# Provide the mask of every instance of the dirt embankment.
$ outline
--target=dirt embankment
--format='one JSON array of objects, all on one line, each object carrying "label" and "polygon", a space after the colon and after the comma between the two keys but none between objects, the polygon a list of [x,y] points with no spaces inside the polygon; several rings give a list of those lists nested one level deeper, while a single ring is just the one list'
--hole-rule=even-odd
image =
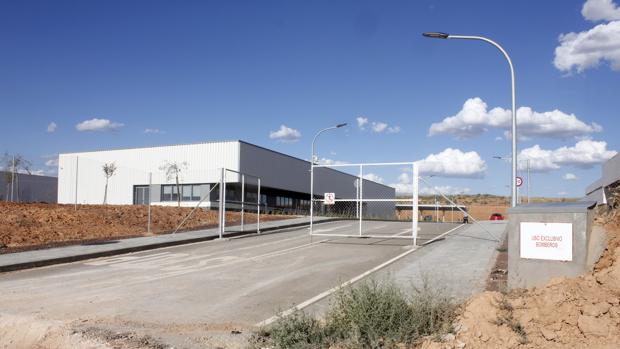
[{"label": "dirt embankment", "polygon": [[[147,235],[148,210],[146,206],[130,205],[79,205],[76,211],[72,205],[32,204],[21,204],[0,202],[0,248],[0,253],[18,250],[22,248],[122,238]],[[192,209],[187,208],[151,206],[151,234],[160,234],[173,231]],[[199,209],[191,216],[183,226],[183,230],[216,227],[218,220],[218,212]],[[236,212],[227,212],[227,225],[235,225],[240,223],[240,214]],[[261,215],[261,221],[291,218],[293,216]],[[257,220],[255,214],[245,213],[244,217],[245,223],[253,223]]]},{"label": "dirt embankment", "polygon": [[443,342],[429,340],[422,345],[423,349],[457,348],[574,348],[609,349],[620,348],[620,215],[616,213],[609,219],[603,223],[609,235],[609,245],[592,273],[575,278],[560,278],[554,279],[544,287],[537,289],[518,290],[505,294],[497,292],[485,292],[474,297],[465,305],[456,327],[456,335]]}]

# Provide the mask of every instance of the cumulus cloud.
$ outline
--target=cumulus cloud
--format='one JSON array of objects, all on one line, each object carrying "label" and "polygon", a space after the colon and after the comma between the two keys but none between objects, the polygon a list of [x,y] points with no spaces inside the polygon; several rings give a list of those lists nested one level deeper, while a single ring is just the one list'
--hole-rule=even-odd
[{"label": "cumulus cloud", "polygon": [[302,136],[301,132],[295,129],[286,126],[283,123],[277,131],[271,131],[268,138],[287,143],[297,142]]},{"label": "cumulus cloud", "polygon": [[468,152],[464,152],[458,149],[448,148],[439,153],[428,155],[424,160],[419,161],[419,170],[421,175],[431,175],[445,177],[479,178],[483,177],[487,168],[485,161],[480,156],[477,152],[473,151]]},{"label": "cumulus cloud", "polygon": [[163,134],[166,132],[156,128],[146,128],[144,131],[145,134]]},{"label": "cumulus cloud", "polygon": [[571,173],[566,173],[563,177],[564,180],[570,180],[568,181],[577,180],[578,178],[575,174]]},{"label": "cumulus cloud", "polygon": [[342,161],[326,158],[321,158],[315,163],[318,163],[320,165],[337,165],[343,164],[347,163]]},{"label": "cumulus cloud", "polygon": [[[511,110],[498,107],[489,110],[487,105],[479,96],[465,101],[462,108],[456,115],[448,117],[438,123],[433,123],[428,131],[429,136],[441,134],[450,134],[460,139],[465,139],[475,137],[493,128],[508,130],[511,129],[512,117]],[[518,130],[520,137],[539,137],[558,138],[581,137],[602,131],[602,127],[595,123],[588,124],[580,120],[573,114],[568,114],[558,110],[543,112],[537,112],[528,107],[519,107],[517,111]],[[509,131],[505,136],[510,137]]]},{"label": "cumulus cloud", "polygon": [[388,123],[379,121],[370,121],[369,118],[360,116],[356,118],[357,125],[360,130],[364,131],[369,124],[370,126],[370,130],[374,133],[399,133],[401,130],[400,126],[396,125],[389,125]]},{"label": "cumulus cloud", "polygon": [[620,8],[611,0],[587,0],[583,5],[581,13],[585,19],[592,21],[597,21],[606,20],[604,21],[620,20]]},{"label": "cumulus cloud", "polygon": [[45,162],[45,165],[49,167],[57,167],[58,165],[58,158],[53,158],[55,159],[50,159]]},{"label": "cumulus cloud", "polygon": [[560,45],[555,49],[554,65],[558,70],[569,72],[574,69],[578,72],[582,72],[586,69],[598,66],[601,62],[605,61],[609,63],[612,70],[620,71],[620,20],[598,25],[588,30],[577,33],[573,32],[560,35],[559,40]]},{"label": "cumulus cloud", "polygon": [[99,131],[103,132],[108,131],[113,131],[119,129],[125,125],[122,123],[113,122],[107,119],[102,119],[94,118],[89,120],[86,120],[76,125],[76,129],[79,131]]},{"label": "cumulus cloud", "polygon": [[424,187],[420,188],[419,193],[421,195],[431,195],[438,194],[449,195],[453,195],[466,194],[471,192],[471,188],[463,188],[446,185],[447,186],[440,186]]},{"label": "cumulus cloud", "polygon": [[373,181],[379,183],[384,183],[384,179],[380,176],[373,173],[370,173],[363,175],[363,178],[367,180]]},{"label": "cumulus cloud", "polygon": [[[544,149],[537,145],[522,150],[519,154],[519,159],[529,159],[531,171],[546,172],[559,169],[563,166],[571,166],[581,168],[589,168],[606,161],[618,153],[607,149],[607,143],[603,141],[585,140],[577,142],[573,147],[562,147],[552,150]],[[526,166],[522,163],[520,167]]]},{"label": "cumulus cloud", "polygon": [[[434,194],[439,193],[446,195],[465,194],[471,192],[470,188],[464,188],[449,186],[450,185],[442,186],[423,186],[421,181],[421,185],[419,191],[419,195],[430,195]],[[397,194],[412,194],[412,179],[408,173],[405,172],[399,175],[397,183],[388,184],[395,189]]]},{"label": "cumulus cloud", "polygon": [[360,129],[364,130],[366,125],[367,125],[369,120],[368,119],[367,117],[361,117],[361,116],[356,118],[357,124]]},{"label": "cumulus cloud", "polygon": [[52,123],[48,124],[47,128],[47,132],[50,133],[51,133],[55,132],[57,128],[57,124],[54,122],[50,122]]}]

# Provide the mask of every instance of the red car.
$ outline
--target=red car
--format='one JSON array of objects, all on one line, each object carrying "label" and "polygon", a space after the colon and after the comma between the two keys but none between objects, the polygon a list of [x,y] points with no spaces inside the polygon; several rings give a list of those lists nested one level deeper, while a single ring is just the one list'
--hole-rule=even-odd
[{"label": "red car", "polygon": [[498,220],[503,220],[505,219],[503,215],[499,213],[493,213],[490,217],[489,219],[493,221]]}]

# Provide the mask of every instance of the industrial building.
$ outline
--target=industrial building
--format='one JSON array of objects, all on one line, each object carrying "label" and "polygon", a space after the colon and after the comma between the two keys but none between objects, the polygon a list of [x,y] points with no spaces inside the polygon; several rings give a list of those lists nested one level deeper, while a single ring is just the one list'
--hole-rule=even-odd
[{"label": "industrial building", "polygon": [[[179,199],[182,206],[195,206],[203,197],[202,208],[218,207],[220,191],[210,189],[222,180],[222,167],[231,171],[226,171],[226,203],[241,203],[242,177],[236,173],[243,173],[244,201],[249,211],[256,207],[248,204],[257,201],[257,177],[260,178],[260,203],[262,212],[306,213],[310,204],[310,162],[242,141],[224,141],[191,144],[59,154],[58,203],[97,204],[103,203],[120,205],[137,204],[177,205]],[[334,192],[337,198],[355,198],[358,194],[356,176],[327,168],[315,168],[315,198],[322,198],[324,192]],[[364,197],[395,198],[394,188],[369,180],[363,180]],[[394,203],[380,203],[364,202],[364,213],[374,217],[393,217],[395,213]],[[341,203],[337,205],[320,208],[319,214],[329,211],[355,212],[355,202]],[[166,169],[172,163],[179,167],[179,194],[177,190],[176,179],[166,175]],[[108,178],[107,191],[103,165],[112,163],[117,167],[113,175]]]},{"label": "industrial building", "polygon": [[20,202],[24,203],[33,202],[56,203],[57,197],[57,178],[50,176],[36,175],[24,173],[13,173],[9,171],[0,171],[0,201],[5,201]]}]

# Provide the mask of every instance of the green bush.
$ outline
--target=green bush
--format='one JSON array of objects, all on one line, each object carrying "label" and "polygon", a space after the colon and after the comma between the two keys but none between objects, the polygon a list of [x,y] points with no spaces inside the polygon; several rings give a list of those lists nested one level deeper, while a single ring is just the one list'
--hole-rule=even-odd
[{"label": "green bush", "polygon": [[274,323],[253,336],[253,347],[294,348],[328,348],[334,346],[340,348],[390,348],[402,343],[408,345],[423,336],[443,334],[451,330],[451,324],[455,316],[456,307],[447,297],[425,285],[420,289],[415,289],[409,296],[391,282],[366,281],[354,287],[341,290],[335,295],[323,323],[301,312],[297,312]]}]

